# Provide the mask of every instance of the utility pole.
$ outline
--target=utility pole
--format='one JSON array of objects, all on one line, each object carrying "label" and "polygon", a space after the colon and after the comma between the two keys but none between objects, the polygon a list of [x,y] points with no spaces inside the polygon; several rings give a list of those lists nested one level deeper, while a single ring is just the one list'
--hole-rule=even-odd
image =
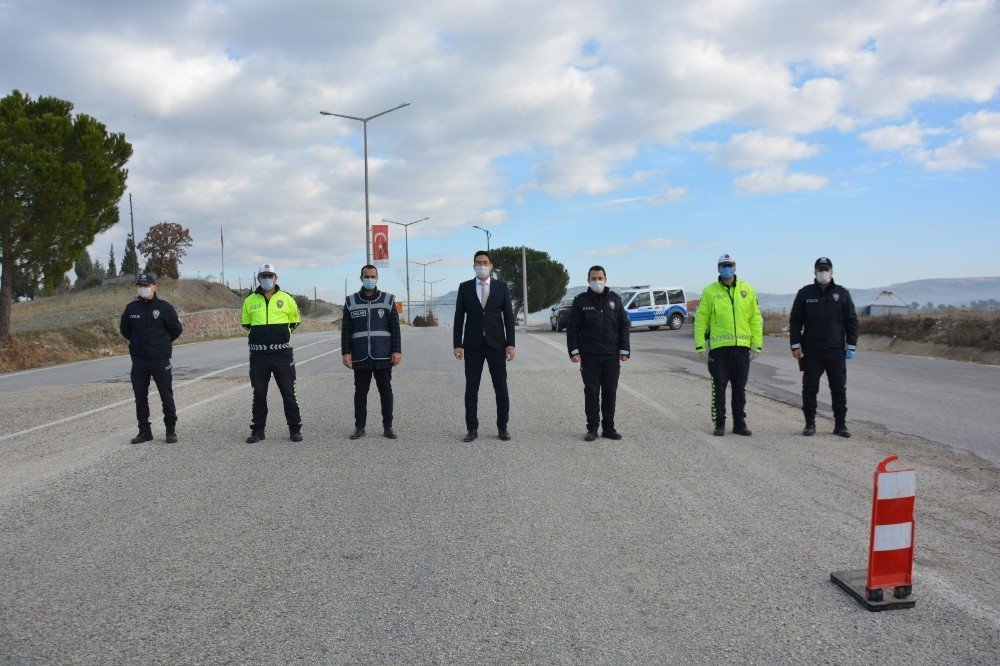
[{"label": "utility pole", "polygon": [[318,307],[318,303],[317,288],[318,287],[314,286],[314,302],[313,313],[315,317],[317,309]]},{"label": "utility pole", "polygon": [[410,291],[409,264],[408,253],[408,227],[419,222],[429,219],[429,217],[425,217],[408,223],[401,223],[388,220],[383,218],[381,221],[394,224],[404,227],[405,240],[406,270],[407,307],[407,320],[412,326],[412,321],[410,307],[411,296]]},{"label": "utility pole", "polygon": [[423,297],[425,308],[425,315],[426,317],[427,301],[427,296],[426,287],[427,283],[426,278],[426,266],[439,262],[443,260],[435,260],[430,262],[420,262],[414,261],[413,263],[423,266],[424,271],[423,273],[424,279],[423,277],[424,286]]},{"label": "utility pole", "polygon": [[369,189],[368,156],[367,126],[368,122],[376,118],[402,108],[409,106],[409,102],[407,102],[368,117],[359,117],[334,113],[326,111],[320,111],[320,115],[332,116],[359,121],[363,123],[364,147],[364,174],[365,196],[366,240],[366,264],[372,264],[371,247],[371,233],[369,213]]},{"label": "utility pole", "polygon": [[527,276],[526,253],[526,248],[522,244],[522,276],[523,296],[524,326],[528,327],[528,297]]},{"label": "utility pole", "polygon": [[220,237],[221,259],[221,282],[225,285],[224,260],[224,240],[223,229],[220,224]]},{"label": "utility pole", "polygon": [[[137,242],[135,234],[134,217],[131,191],[129,194],[130,215],[131,229],[131,233],[133,244],[133,249],[136,259],[136,270],[139,271],[138,262],[137,247]],[[138,271],[135,276],[135,279],[138,280]]]},{"label": "utility pole", "polygon": [[[444,278],[442,278],[437,280],[425,283],[426,287],[426,284],[430,284],[430,298],[432,304],[434,299],[433,296],[433,285],[438,282],[444,281]],[[433,316],[433,304],[430,309],[430,312]],[[425,316],[426,318],[426,313]]]},{"label": "utility pole", "polygon": [[490,240],[492,235],[490,230],[476,225],[472,225],[473,227],[482,231],[486,234],[487,244],[487,252],[491,251],[490,250]]}]

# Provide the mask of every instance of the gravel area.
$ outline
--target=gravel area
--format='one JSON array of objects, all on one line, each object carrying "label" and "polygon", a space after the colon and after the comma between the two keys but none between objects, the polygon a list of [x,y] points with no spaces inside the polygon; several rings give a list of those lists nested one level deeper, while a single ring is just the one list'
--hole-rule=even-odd
[{"label": "gravel area", "polygon": [[[623,368],[617,422],[626,439],[584,443],[583,394],[579,371],[558,347],[561,336],[525,332],[510,371],[513,441],[498,441],[488,377],[481,388],[481,439],[464,444],[462,364],[451,357],[447,330],[405,329],[403,365],[394,373],[399,441],[382,438],[375,387],[370,398],[368,437],[352,442],[352,381],[332,340],[301,353],[298,389],[305,423],[303,444],[289,443],[275,389],[267,441],[246,445],[250,392],[244,368],[178,390],[181,443],[132,445],[131,405],[0,443],[0,662],[144,663],[337,661],[342,662],[844,663],[994,663],[1000,650],[1000,484],[997,469],[981,459],[862,423],[848,441],[825,432],[803,439],[798,409],[752,394],[747,408],[754,437],[712,437],[707,423],[709,388],[706,378],[665,367],[665,355],[638,355]],[[894,453],[918,468],[916,609],[870,614],[829,581],[831,571],[866,566],[872,471],[879,460]],[[121,387],[102,382],[64,390],[42,388],[4,393],[2,433],[29,403],[54,418],[118,398]]]}]

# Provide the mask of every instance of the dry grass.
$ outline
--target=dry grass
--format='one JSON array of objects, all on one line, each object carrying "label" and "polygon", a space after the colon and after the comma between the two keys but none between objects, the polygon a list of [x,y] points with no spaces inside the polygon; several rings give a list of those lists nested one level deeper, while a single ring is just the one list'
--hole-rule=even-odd
[{"label": "dry grass", "polygon": [[[0,349],[0,373],[128,353],[128,344],[117,331],[120,314],[135,294],[133,285],[112,285],[15,304],[12,310],[12,339],[9,345]],[[218,283],[194,280],[165,280],[158,285],[158,294],[173,305],[181,314],[214,309],[237,309],[242,306],[243,298]],[[339,330],[340,306],[333,306],[321,316],[304,318],[300,332]],[[202,335],[195,339],[202,341],[223,337]]]},{"label": "dry grass", "polygon": [[[135,285],[124,284],[101,287],[43,298],[28,302],[13,304],[11,316],[11,331],[16,333],[74,326],[84,323],[119,317],[124,308],[135,296]],[[158,295],[172,304],[181,313],[220,308],[241,308],[242,299],[226,287],[218,283],[195,280],[175,280],[163,279],[158,285]]]},{"label": "dry grass", "polygon": [[[939,344],[954,348],[959,347],[1000,353],[1000,312],[960,310],[943,313],[924,314],[918,313],[905,316],[859,317],[860,335],[879,336],[911,342]],[[777,313],[765,312],[764,317],[765,335],[788,336],[788,317]]]}]

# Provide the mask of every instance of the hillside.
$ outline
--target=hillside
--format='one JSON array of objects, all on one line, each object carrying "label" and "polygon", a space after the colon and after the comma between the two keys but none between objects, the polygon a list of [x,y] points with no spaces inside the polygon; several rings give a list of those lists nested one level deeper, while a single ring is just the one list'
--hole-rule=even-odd
[{"label": "hillside", "polygon": [[[846,283],[844,286],[849,289],[858,308],[870,304],[879,293],[884,290],[891,291],[905,303],[918,302],[922,308],[929,302],[938,305],[966,306],[972,302],[979,300],[1000,299],[1000,277],[984,277],[980,278],[946,278],[918,280],[892,284],[882,287],[858,288]],[[780,312],[789,309],[794,299],[795,293],[782,294],[758,293],[758,300],[762,309]]]},{"label": "hillside", "polygon": [[[135,298],[135,286],[130,284],[97,287],[79,292],[70,292],[16,304],[12,306],[11,321],[12,332],[16,333],[57,328],[119,316],[127,303]],[[173,305],[180,314],[221,308],[236,309],[241,307],[242,299],[222,284],[196,280],[161,280],[157,287],[159,296]]]},{"label": "hillside", "polygon": [[[69,292],[13,305],[11,317],[12,343],[0,356],[0,372],[4,372],[85,359],[127,353],[127,343],[118,332],[118,323],[122,310],[135,296],[135,285],[123,284],[98,287],[77,292]],[[244,298],[219,283],[186,279],[178,281],[162,280],[158,287],[158,295],[176,307],[186,331],[178,342],[182,343],[246,335],[240,324],[239,313]],[[320,302],[318,317],[305,317],[300,331],[335,328],[340,318],[340,307]]]}]

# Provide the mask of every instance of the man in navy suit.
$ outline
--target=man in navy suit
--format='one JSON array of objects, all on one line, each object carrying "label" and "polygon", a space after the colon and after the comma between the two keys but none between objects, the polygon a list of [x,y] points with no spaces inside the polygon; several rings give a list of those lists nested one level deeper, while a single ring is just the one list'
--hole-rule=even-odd
[{"label": "man in navy suit", "polygon": [[466,386],[465,399],[467,434],[463,441],[471,442],[478,437],[478,395],[484,363],[488,364],[496,398],[499,439],[506,441],[511,438],[508,430],[509,404],[505,362],[515,359],[515,323],[510,292],[507,283],[490,278],[494,266],[489,251],[477,251],[474,256],[475,279],[459,284],[454,325],[454,356],[465,363]]}]

